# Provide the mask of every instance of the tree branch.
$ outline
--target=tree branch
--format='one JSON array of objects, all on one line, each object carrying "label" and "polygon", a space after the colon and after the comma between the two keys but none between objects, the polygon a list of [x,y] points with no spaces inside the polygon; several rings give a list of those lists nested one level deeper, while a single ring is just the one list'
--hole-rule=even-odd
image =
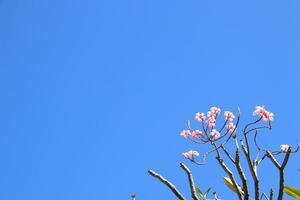
[{"label": "tree branch", "polygon": [[278,196],[278,200],[282,200],[283,199],[284,183],[284,169],[286,166],[287,162],[288,162],[291,151],[291,147],[290,146],[286,154],[283,162],[280,167],[279,172],[280,170],[280,178],[279,187]]},{"label": "tree branch", "polygon": [[216,157],[217,160],[223,169],[228,175],[232,182],[236,191],[236,195],[237,194],[239,200],[242,200],[242,192],[241,192],[237,183],[234,177],[232,172],[230,170],[225,164],[222,158],[218,157]]},{"label": "tree branch", "polygon": [[148,170],[148,173],[155,178],[156,178],[161,182],[167,186],[175,195],[179,200],[185,200],[185,198],[173,184],[159,174],[155,172],[152,170]]},{"label": "tree branch", "polygon": [[180,167],[185,171],[188,176],[190,189],[191,191],[192,198],[195,200],[200,200],[197,195],[196,190],[196,189],[193,178],[192,174],[188,167],[186,166],[182,163],[180,163]]},{"label": "tree branch", "polygon": [[286,166],[290,156],[291,151],[291,147],[289,147],[287,152],[281,165],[280,165],[271,152],[267,151],[266,153],[268,158],[269,158],[279,171],[279,185],[278,198],[276,199],[281,200],[283,199],[284,183],[284,169]]},{"label": "tree branch", "polygon": [[268,151],[266,151],[266,154],[267,156],[272,162],[276,167],[276,168],[280,169],[281,166],[280,165],[273,155],[271,155],[273,154]]},{"label": "tree branch", "polygon": [[[243,142],[241,142],[241,145],[245,156],[247,161],[248,165],[250,171],[254,182],[255,194],[255,200],[259,200],[260,196],[259,198],[259,180],[256,172],[255,167],[252,163],[249,149],[244,146]],[[244,137],[247,138],[247,135],[244,134]]]},{"label": "tree branch", "polygon": [[238,149],[237,148],[235,158],[235,162],[234,162],[240,177],[242,181],[243,188],[244,194],[244,200],[248,200],[249,198],[249,193],[248,189],[247,180],[244,172],[241,166],[240,161],[240,150]]}]

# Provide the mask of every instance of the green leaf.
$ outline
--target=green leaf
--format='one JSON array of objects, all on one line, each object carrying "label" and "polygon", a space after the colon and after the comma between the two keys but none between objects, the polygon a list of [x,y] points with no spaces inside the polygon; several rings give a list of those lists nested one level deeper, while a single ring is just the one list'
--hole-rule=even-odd
[{"label": "green leaf", "polygon": [[205,197],[206,197],[210,191],[212,189],[210,188],[209,188],[205,191],[204,196]]},{"label": "green leaf", "polygon": [[237,191],[232,183],[233,182],[229,179],[231,178],[225,177],[223,177],[224,182],[228,188],[235,192],[237,192]]},{"label": "green leaf", "polygon": [[300,189],[290,186],[284,186],[284,192],[290,196],[291,196],[295,198],[300,199]]},{"label": "green leaf", "polygon": [[[228,188],[235,192],[237,192],[237,191],[232,182],[230,178],[226,177],[223,177],[224,182],[227,186]],[[238,187],[241,192],[243,192],[241,187],[239,185]]]},{"label": "green leaf", "polygon": [[199,198],[203,197],[202,196],[202,191],[197,187],[196,186],[196,191]]}]

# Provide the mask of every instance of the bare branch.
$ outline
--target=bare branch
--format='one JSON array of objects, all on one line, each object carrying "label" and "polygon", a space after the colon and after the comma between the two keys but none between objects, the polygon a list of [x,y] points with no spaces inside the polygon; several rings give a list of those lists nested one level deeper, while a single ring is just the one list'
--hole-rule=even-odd
[{"label": "bare branch", "polygon": [[286,154],[282,164],[281,167],[283,170],[285,168],[289,159],[291,151],[291,147],[290,146]]},{"label": "bare branch", "polygon": [[235,165],[239,174],[240,177],[242,181],[243,188],[244,194],[244,199],[246,200],[246,199],[248,200],[249,198],[249,194],[247,181],[246,176],[241,166],[240,161],[240,150],[238,149],[236,150],[235,161]]},{"label": "bare branch", "polygon": [[286,166],[287,162],[288,162],[291,151],[291,147],[289,147],[287,152],[281,165],[279,170],[280,172],[280,180],[279,184],[278,199],[279,200],[283,199],[284,183],[284,169]]},{"label": "bare branch", "polygon": [[261,200],[262,200],[262,199],[264,196],[266,200],[269,200],[268,196],[263,192],[261,195]]},{"label": "bare branch", "polygon": [[148,173],[155,178],[156,178],[161,182],[167,186],[175,195],[179,200],[185,200],[185,198],[173,184],[159,174],[155,172],[152,170],[148,170]]},{"label": "bare branch", "polygon": [[224,123],[219,131],[220,134],[225,127],[228,121],[229,120],[225,120],[225,122]]},{"label": "bare branch", "polygon": [[235,160],[233,158],[225,148],[223,144],[221,147],[224,152],[231,161],[234,165],[235,164]]},{"label": "bare branch", "polygon": [[267,156],[265,153],[262,158],[259,160],[257,160],[257,167]]},{"label": "bare branch", "polygon": [[268,157],[276,167],[279,171],[279,187],[278,196],[278,200],[282,200],[283,199],[284,183],[284,169],[286,166],[290,156],[291,151],[291,147],[289,147],[287,152],[286,153],[283,161],[281,165],[280,165],[271,152],[267,151],[266,154]]},{"label": "bare branch", "polygon": [[281,166],[280,165],[273,155],[273,154],[268,151],[267,150],[266,154],[269,159],[270,157],[270,159],[272,162],[276,167],[276,168],[280,169]]},{"label": "bare branch", "polygon": [[192,174],[188,167],[186,166],[182,163],[180,163],[180,167],[185,171],[188,176],[190,188],[192,197],[195,200],[200,200],[197,195],[196,190],[196,189],[193,178]]},{"label": "bare branch", "polygon": [[189,159],[190,161],[198,165],[204,165],[205,164],[204,160],[203,162],[199,162],[193,159],[191,159],[193,160]]},{"label": "bare branch", "polygon": [[201,141],[196,141],[195,139],[188,137],[188,139],[197,144],[205,144],[210,140],[207,140],[207,141],[201,138],[200,137]]},{"label": "bare branch", "polygon": [[[249,149],[246,147],[245,146],[241,140],[241,145],[248,164],[249,169],[251,173],[252,178],[254,182],[255,194],[255,199],[258,200],[259,198],[259,181],[256,170],[256,165],[252,164],[250,153]],[[247,142],[247,136],[245,133],[244,136]],[[247,146],[249,147],[248,144]]]},{"label": "bare branch", "polygon": [[243,133],[246,133],[248,127],[257,123],[260,121],[261,121],[262,117],[260,117],[260,118],[253,122],[247,124],[244,128]]},{"label": "bare branch", "polygon": [[245,134],[247,134],[253,131],[257,131],[264,128],[269,129],[271,129],[271,126],[261,126],[259,127],[253,128],[245,132]]},{"label": "bare branch", "polygon": [[222,158],[218,157],[216,157],[217,160],[223,169],[228,175],[231,180],[231,181],[233,184],[236,191],[236,193],[238,197],[239,200],[242,200],[242,192],[241,192],[237,183],[234,177],[232,172],[230,170],[225,164]]}]

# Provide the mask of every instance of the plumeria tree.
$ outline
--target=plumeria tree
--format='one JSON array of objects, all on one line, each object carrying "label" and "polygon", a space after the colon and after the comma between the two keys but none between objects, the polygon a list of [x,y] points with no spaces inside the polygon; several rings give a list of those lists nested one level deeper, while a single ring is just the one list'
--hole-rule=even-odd
[{"label": "plumeria tree", "polygon": [[[236,116],[233,112],[225,111],[222,116],[220,107],[211,107],[207,113],[196,112],[195,119],[199,124],[200,129],[194,129],[189,121],[186,129],[181,132],[180,136],[193,142],[200,145],[209,145],[211,149],[203,154],[201,158],[197,150],[190,150],[181,154],[186,159],[197,165],[205,165],[207,155],[214,154],[218,165],[221,167],[227,176],[223,178],[225,183],[235,193],[238,200],[260,200],[262,199],[271,200],[275,199],[282,200],[285,193],[295,198],[300,198],[300,190],[294,187],[285,185],[285,168],[291,155],[299,150],[299,144],[295,147],[283,143],[278,149],[274,150],[267,149],[258,144],[257,137],[260,131],[264,129],[271,130],[274,114],[266,109],[264,106],[256,106],[253,114],[255,118],[252,122],[248,123],[243,126],[240,125],[240,110],[238,109]],[[268,158],[274,167],[278,170],[278,188],[269,188],[269,191],[261,191],[261,182],[259,178],[258,171],[260,164]],[[187,175],[192,199],[195,200],[202,200],[206,199],[210,189],[203,193],[194,183],[192,172],[184,163],[180,163],[180,166]],[[183,195],[171,182],[153,170],[147,172],[152,176],[156,178],[168,187],[175,195],[178,199],[183,200],[187,199]],[[233,144],[234,152],[230,152],[226,147]],[[282,162],[279,162],[278,157],[281,153],[284,157]],[[215,200],[219,199],[215,191],[212,196]],[[228,162],[232,163],[235,169],[230,169]],[[246,163],[241,162],[242,155],[246,159]],[[250,177],[246,176],[245,170],[249,170]],[[277,190],[277,197],[274,197],[274,190]],[[216,126],[217,122],[221,122],[219,127]],[[254,191],[252,195],[250,191]]]}]

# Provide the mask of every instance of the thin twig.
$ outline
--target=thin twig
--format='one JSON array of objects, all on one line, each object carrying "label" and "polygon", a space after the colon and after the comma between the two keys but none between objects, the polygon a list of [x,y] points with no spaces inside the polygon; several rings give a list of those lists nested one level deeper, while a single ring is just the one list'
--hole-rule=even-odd
[{"label": "thin twig", "polygon": [[246,130],[246,134],[250,133],[250,132],[259,130],[264,128],[271,129],[271,126],[261,126],[259,127],[253,128],[247,131]]},{"label": "thin twig", "polygon": [[220,134],[225,127],[228,121],[229,120],[225,120],[224,124],[223,125],[219,131]]},{"label": "thin twig", "polygon": [[274,192],[273,188],[271,188],[270,193],[270,198],[268,199],[273,200]]},{"label": "thin twig", "polygon": [[233,158],[225,148],[223,144],[221,147],[224,152],[233,164],[235,164],[235,160]]},{"label": "thin twig", "polygon": [[261,200],[262,200],[262,197],[265,197],[266,200],[269,200],[268,196],[263,192],[261,195]]},{"label": "thin twig", "polygon": [[244,128],[243,133],[246,133],[248,127],[257,123],[260,121],[261,121],[262,117],[260,117],[260,118],[253,122],[247,124]]},{"label": "thin twig", "polygon": [[132,200],[136,200],[136,194],[134,192],[131,196],[131,198]]}]

